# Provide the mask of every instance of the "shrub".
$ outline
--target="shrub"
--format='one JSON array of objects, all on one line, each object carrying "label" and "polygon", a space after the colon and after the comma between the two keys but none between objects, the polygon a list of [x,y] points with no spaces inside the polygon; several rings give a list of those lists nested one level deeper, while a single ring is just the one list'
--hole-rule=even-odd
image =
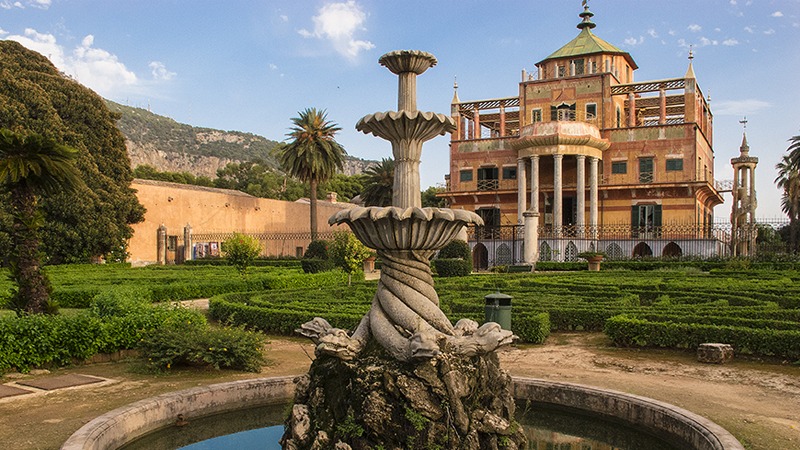
[{"label": "shrub", "polygon": [[353,233],[342,231],[338,231],[334,233],[334,239],[330,247],[330,256],[335,265],[343,269],[344,272],[348,274],[348,285],[351,285],[351,276],[362,269],[364,260],[372,254],[371,250],[358,240]]},{"label": "shrub", "polygon": [[252,264],[253,260],[261,253],[261,246],[259,241],[252,237],[239,233],[235,233],[232,237],[222,242],[221,247],[222,252],[230,264],[235,267],[242,276],[246,275],[248,265]]},{"label": "shrub", "polygon": [[146,335],[141,341],[139,347],[143,358],[146,358],[148,366],[156,370],[167,370],[180,365],[199,366],[210,366],[218,370],[224,368],[259,372],[265,360],[261,351],[264,341],[262,336],[256,333],[247,331],[242,328],[230,328],[216,329],[188,324],[171,324]]},{"label": "shrub", "polygon": [[438,258],[433,261],[435,269],[438,275],[442,277],[457,277],[470,275],[472,268],[472,262],[466,260],[455,258],[450,258],[446,259]]},{"label": "shrub", "polygon": [[91,313],[101,318],[130,315],[130,314],[143,312],[149,305],[152,300],[152,292],[144,288],[126,287],[117,287],[100,293],[95,296],[91,303],[90,309]]},{"label": "shrub", "polygon": [[460,240],[453,240],[440,250],[437,258],[448,259],[456,258],[470,261],[472,260],[472,256],[469,245],[467,242]]},{"label": "shrub", "polygon": [[310,259],[304,259],[301,261],[301,265],[304,272],[308,274],[313,274],[333,270],[335,266],[332,260],[326,259],[312,258]]},{"label": "shrub", "polygon": [[324,240],[315,240],[310,243],[305,252],[303,258],[306,259],[311,259],[315,258],[320,259],[329,259],[328,250],[329,242]]}]

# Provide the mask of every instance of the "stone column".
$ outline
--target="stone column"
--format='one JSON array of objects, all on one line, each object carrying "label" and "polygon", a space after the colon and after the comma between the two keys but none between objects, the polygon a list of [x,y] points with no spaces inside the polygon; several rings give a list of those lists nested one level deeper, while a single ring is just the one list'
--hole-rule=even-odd
[{"label": "stone column", "polygon": [[554,161],[554,188],[553,211],[553,225],[554,233],[557,237],[561,234],[562,220],[562,167],[563,155],[559,154],[553,155]]},{"label": "stone column", "polygon": [[531,185],[530,211],[538,213],[539,211],[539,156],[535,155],[531,157]]},{"label": "stone column", "polygon": [[183,260],[188,261],[192,259],[192,229],[191,225],[187,223],[187,224],[184,228],[184,256]]},{"label": "stone column", "polygon": [[747,168],[750,172],[750,181],[749,202],[750,224],[755,226],[755,217],[756,203],[755,178],[755,166],[751,165]]},{"label": "stone column", "polygon": [[595,157],[590,157],[590,218],[589,223],[591,238],[595,240],[598,238],[598,179],[598,166],[599,158]]},{"label": "stone column", "polygon": [[629,107],[628,109],[627,126],[632,127],[636,126],[636,117],[635,96],[632,92],[628,94]]},{"label": "stone column", "polygon": [[481,139],[480,118],[479,108],[476,105],[474,108],[474,116],[473,120],[474,124],[473,135],[473,139]]},{"label": "stone column", "polygon": [[524,158],[520,158],[519,157],[517,167],[518,195],[518,203],[517,208],[518,224],[523,225],[523,214],[526,210],[526,163]]},{"label": "stone column", "polygon": [[666,90],[662,87],[659,91],[659,99],[660,103],[659,116],[659,124],[666,124]]},{"label": "stone column", "polygon": [[167,240],[167,229],[165,225],[161,224],[157,230],[157,264],[162,265],[166,264]]},{"label": "stone column", "polygon": [[577,187],[576,185],[577,207],[576,222],[578,236],[584,236],[584,230],[586,225],[585,220],[585,155],[577,155]]},{"label": "stone column", "polygon": [[539,213],[534,211],[524,211],[524,239],[523,260],[525,264],[534,265],[538,258],[538,227]]},{"label": "stone column", "polygon": [[500,136],[498,137],[504,137],[506,133],[505,107],[505,103],[501,102],[499,110],[499,132]]}]

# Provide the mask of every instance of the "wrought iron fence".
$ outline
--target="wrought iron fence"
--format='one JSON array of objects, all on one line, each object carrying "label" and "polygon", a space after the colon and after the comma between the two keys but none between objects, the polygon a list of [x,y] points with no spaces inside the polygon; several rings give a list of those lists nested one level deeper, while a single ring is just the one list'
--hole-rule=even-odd
[{"label": "wrought iron fence", "polygon": [[[800,241],[800,226],[795,227],[793,240],[789,221],[782,219],[770,220],[759,220],[756,224],[747,226],[734,233],[730,223],[698,224],[674,223],[657,226],[633,227],[629,223],[607,224],[596,227],[582,227],[571,225],[555,228],[551,225],[540,226],[538,231],[539,249],[539,260],[577,261],[577,253],[585,251],[602,251],[612,260],[643,258],[664,259],[720,259],[738,257],[767,260],[798,257],[798,245]],[[468,230],[468,237],[477,267],[485,268],[501,265],[519,264],[523,262],[524,229],[522,225],[497,226],[471,226]]]}]

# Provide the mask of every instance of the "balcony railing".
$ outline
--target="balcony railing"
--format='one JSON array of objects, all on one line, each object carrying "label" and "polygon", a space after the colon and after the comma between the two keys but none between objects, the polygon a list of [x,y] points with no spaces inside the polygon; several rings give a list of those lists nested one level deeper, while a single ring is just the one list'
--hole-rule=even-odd
[{"label": "balcony railing", "polygon": [[499,180],[495,179],[489,179],[485,180],[478,180],[477,187],[478,191],[494,191],[499,189]]}]

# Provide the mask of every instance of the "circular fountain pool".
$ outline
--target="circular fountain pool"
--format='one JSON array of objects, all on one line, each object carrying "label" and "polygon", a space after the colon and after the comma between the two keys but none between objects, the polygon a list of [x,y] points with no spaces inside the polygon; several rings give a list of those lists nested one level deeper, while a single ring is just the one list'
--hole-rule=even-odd
[{"label": "circular fountain pool", "polygon": [[[190,389],[147,399],[107,413],[88,423],[69,438],[61,450],[169,448],[174,449],[205,439],[203,445],[214,443],[213,438],[248,429],[262,428],[257,438],[261,449],[274,442],[276,447],[282,428],[263,428],[265,424],[281,424],[286,410],[285,404],[292,399],[294,386],[291,377],[246,380]],[[515,396],[519,404],[520,422],[527,422],[529,440],[534,441],[553,436],[557,443],[576,442],[579,438],[608,443],[620,448],[723,450],[744,450],[743,446],[725,430],[707,419],[669,404],[642,397],[580,385],[514,377]],[[253,435],[231,435],[237,441],[217,448],[247,449],[245,442]],[[190,423],[186,426],[175,427],[179,413]],[[229,429],[229,422],[238,422],[244,425],[238,429]],[[164,439],[165,444],[149,443],[145,439]],[[239,414],[238,418],[223,418],[222,413]],[[649,439],[646,444],[637,444],[635,439]],[[192,450],[216,448],[200,446]],[[591,417],[589,422],[580,422],[587,416]],[[264,409],[253,408],[273,405]]]}]

